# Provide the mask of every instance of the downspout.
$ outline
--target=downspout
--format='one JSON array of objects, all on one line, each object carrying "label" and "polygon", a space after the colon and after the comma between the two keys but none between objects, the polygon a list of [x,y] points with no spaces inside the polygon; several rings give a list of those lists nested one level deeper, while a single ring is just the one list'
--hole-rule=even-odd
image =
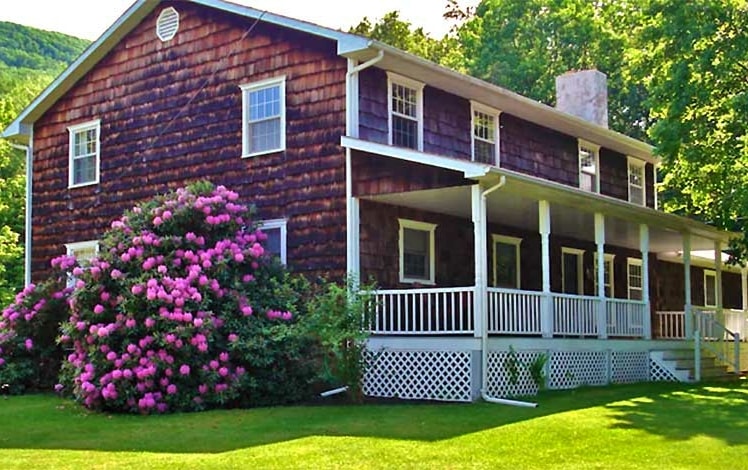
[{"label": "downspout", "polygon": [[[500,398],[493,397],[489,396],[486,390],[487,380],[488,350],[488,317],[486,301],[487,295],[486,286],[488,282],[483,282],[480,288],[481,291],[477,294],[481,296],[482,311],[481,358],[481,398],[485,401],[490,403],[526,407],[537,407],[537,403]],[[506,183],[506,178],[503,174],[498,183],[482,192],[480,202],[482,206],[481,212],[484,217],[484,224],[486,221],[486,213],[485,209],[487,196],[503,187]],[[481,261],[486,264],[485,242],[479,247],[475,248],[480,250]]]},{"label": "downspout", "polygon": [[[349,276],[354,275],[353,283],[357,286],[360,266],[358,260],[358,243],[353,242],[358,236],[358,209],[353,207],[357,202],[353,199],[351,149],[346,147],[345,152],[346,192],[346,231],[347,235],[346,250],[346,271]],[[381,49],[375,57],[359,65],[353,66],[354,60],[348,59],[348,70],[346,76],[346,136],[358,138],[358,81],[353,77],[363,70],[374,65],[383,59],[385,52]]]},{"label": "downspout", "polygon": [[22,145],[10,143],[13,148],[25,151],[25,175],[26,179],[25,186],[25,196],[24,247],[24,285],[29,285],[31,282],[31,248],[32,244],[31,229],[32,199],[32,158],[33,154],[31,144],[27,145]]}]

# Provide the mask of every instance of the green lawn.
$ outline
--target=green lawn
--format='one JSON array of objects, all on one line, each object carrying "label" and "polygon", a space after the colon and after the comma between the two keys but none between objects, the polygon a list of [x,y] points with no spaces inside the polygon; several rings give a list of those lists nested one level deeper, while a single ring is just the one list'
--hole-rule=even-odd
[{"label": "green lawn", "polygon": [[50,396],[0,398],[0,469],[28,468],[284,468],[582,468],[656,468],[662,470],[680,468],[748,468],[748,383],[695,386],[679,384],[647,384],[544,393],[537,397],[540,407],[533,409],[487,404],[415,404],[287,407],[142,417],[105,415],[86,412],[73,403]]}]

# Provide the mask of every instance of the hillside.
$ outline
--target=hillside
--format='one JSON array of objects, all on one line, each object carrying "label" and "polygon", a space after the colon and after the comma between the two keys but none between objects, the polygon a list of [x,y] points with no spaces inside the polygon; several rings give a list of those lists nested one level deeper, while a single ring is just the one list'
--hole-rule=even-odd
[{"label": "hillside", "polygon": [[10,69],[15,68],[29,69],[57,73],[74,60],[91,42],[60,33],[47,31],[7,22],[0,22],[0,68]]}]

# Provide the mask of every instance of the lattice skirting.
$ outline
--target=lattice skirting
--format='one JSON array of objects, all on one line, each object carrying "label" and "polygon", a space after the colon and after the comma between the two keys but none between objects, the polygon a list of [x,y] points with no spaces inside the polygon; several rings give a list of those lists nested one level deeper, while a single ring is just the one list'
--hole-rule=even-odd
[{"label": "lattice skirting", "polygon": [[368,367],[363,382],[363,391],[366,396],[408,399],[420,399],[450,401],[472,401],[471,350],[458,351],[396,350],[386,349],[379,351],[368,351],[367,356]]},{"label": "lattice skirting", "polygon": [[650,358],[649,360],[650,370],[650,381],[672,381],[676,382],[680,380],[669,370],[661,365],[655,360]]}]

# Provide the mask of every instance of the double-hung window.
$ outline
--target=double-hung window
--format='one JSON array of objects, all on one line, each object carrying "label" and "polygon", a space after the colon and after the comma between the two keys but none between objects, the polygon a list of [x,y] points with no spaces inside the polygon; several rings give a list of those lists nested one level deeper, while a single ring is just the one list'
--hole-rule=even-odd
[{"label": "double-hung window", "polygon": [[[613,268],[615,255],[606,253],[604,256],[604,294],[606,298],[614,298],[614,272]],[[594,290],[593,295],[597,296],[598,292],[598,276],[597,278],[598,263],[597,252],[593,252],[593,257],[594,261],[593,263],[594,269],[593,276]]]},{"label": "double-hung window", "polygon": [[69,135],[69,178],[68,185],[70,188],[95,184],[99,183],[100,149],[100,120],[96,120],[68,127]]},{"label": "double-hung window", "polygon": [[717,303],[716,288],[716,272],[711,270],[704,270],[704,307],[716,307]]},{"label": "double-hung window", "polygon": [[487,107],[471,101],[472,115],[472,157],[473,161],[495,165],[499,165],[499,111]]},{"label": "double-hung window", "polygon": [[508,236],[493,234],[493,278],[495,287],[520,289],[520,245],[523,239]]},{"label": "double-hung window", "polygon": [[389,135],[389,141],[391,145],[419,150],[423,150],[423,88],[425,84],[388,72]]},{"label": "double-hung window", "polygon": [[599,193],[599,146],[580,140],[578,146],[579,166],[579,188],[586,191]]},{"label": "double-hung window", "polygon": [[637,205],[645,205],[645,162],[634,158],[628,157],[628,201]]},{"label": "double-hung window", "polygon": [[[99,244],[98,240],[90,240],[88,241],[69,243],[65,245],[66,249],[66,254],[69,256],[74,256],[76,259],[78,264],[83,268],[87,268],[91,262],[98,254],[99,248]],[[76,280],[72,273],[68,273],[67,286],[70,287],[75,284]]]},{"label": "double-hung window", "polygon": [[247,157],[286,150],[286,140],[285,76],[281,76],[241,86],[243,111],[243,156]]},{"label": "double-hung window", "polygon": [[409,283],[435,284],[435,224],[404,219],[399,219],[399,240],[400,282]]},{"label": "double-hung window", "polygon": [[259,229],[268,237],[264,245],[265,251],[278,258],[282,264],[287,264],[287,224],[285,219],[270,219],[259,222]]},{"label": "double-hung window", "polygon": [[642,288],[643,286],[642,260],[635,258],[628,258],[627,263],[628,291],[628,298],[631,300],[643,300]]}]

